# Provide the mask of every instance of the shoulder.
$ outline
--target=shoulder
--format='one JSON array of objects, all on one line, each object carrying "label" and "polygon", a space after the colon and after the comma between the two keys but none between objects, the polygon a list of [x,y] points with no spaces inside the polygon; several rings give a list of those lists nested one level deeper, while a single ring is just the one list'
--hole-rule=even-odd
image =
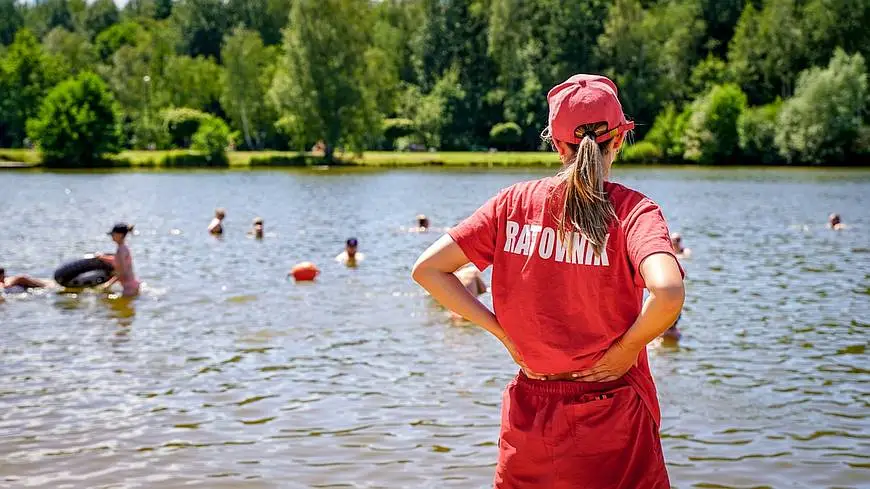
[{"label": "shoulder", "polygon": [[531,199],[546,199],[555,188],[558,187],[560,180],[556,177],[546,177],[541,179],[519,182],[503,189],[497,194],[496,198],[502,202],[508,202],[525,201]]},{"label": "shoulder", "polygon": [[632,215],[645,210],[658,209],[659,205],[642,193],[633,189],[617,183],[609,181],[605,183],[605,189],[611,202],[614,206],[614,210],[617,216],[621,221],[630,218]]}]

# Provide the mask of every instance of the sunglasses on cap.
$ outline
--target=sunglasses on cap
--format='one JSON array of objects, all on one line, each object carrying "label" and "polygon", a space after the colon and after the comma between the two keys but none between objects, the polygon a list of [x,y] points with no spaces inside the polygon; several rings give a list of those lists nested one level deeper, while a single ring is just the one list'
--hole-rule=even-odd
[{"label": "sunglasses on cap", "polygon": [[[619,149],[621,146],[625,138],[625,134],[629,131],[634,129],[635,125],[634,121],[627,121],[627,122],[616,127],[601,134],[596,133],[594,139],[596,143],[603,143],[612,139],[615,139],[614,144],[614,149]],[[585,135],[584,131],[579,127],[575,132],[575,136],[582,139]]]}]

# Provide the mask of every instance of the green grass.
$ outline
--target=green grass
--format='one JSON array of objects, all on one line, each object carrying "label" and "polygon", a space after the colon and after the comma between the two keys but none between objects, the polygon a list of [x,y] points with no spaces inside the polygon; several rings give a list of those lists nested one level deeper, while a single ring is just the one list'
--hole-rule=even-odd
[{"label": "green grass", "polygon": [[[107,167],[158,168],[213,167],[239,168],[307,166],[325,164],[323,158],[306,153],[275,151],[228,151],[226,161],[211,161],[199,152],[186,150],[150,151],[130,150],[111,156],[106,163]],[[520,167],[556,165],[560,162],[554,153],[538,152],[385,152],[371,151],[359,156],[348,153],[337,153],[335,165],[382,167],[448,166],[457,167],[476,166]],[[10,150],[0,149],[0,160],[21,162],[38,167],[40,160],[38,152],[34,150],[18,149]]]},{"label": "green grass", "polygon": [[40,160],[39,155],[36,151],[28,149],[4,149],[0,148],[0,162],[15,162],[31,164],[38,164]]}]

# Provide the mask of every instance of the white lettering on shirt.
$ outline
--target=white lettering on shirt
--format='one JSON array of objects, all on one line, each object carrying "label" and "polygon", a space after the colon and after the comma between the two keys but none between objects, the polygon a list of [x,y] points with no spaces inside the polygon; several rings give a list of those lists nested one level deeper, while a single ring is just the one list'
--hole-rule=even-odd
[{"label": "white lettering on shirt", "polygon": [[508,252],[512,252],[514,245],[515,247],[516,238],[520,228],[516,222],[511,221],[507,221],[506,233],[507,239],[503,251]]},{"label": "white lettering on shirt", "polygon": [[550,228],[543,228],[541,234],[540,243],[538,249],[539,256],[544,259],[548,259],[553,255],[553,250],[556,239],[556,234],[554,230]]},{"label": "white lettering on shirt", "polygon": [[506,243],[503,251],[517,255],[531,256],[537,249],[537,255],[542,259],[571,264],[591,266],[609,266],[609,259],[607,253],[608,234],[605,238],[601,254],[596,253],[594,248],[584,234],[572,231],[565,239],[560,239],[559,234],[554,228],[525,224],[521,228],[518,223],[510,220],[506,222]]},{"label": "white lettering on shirt", "polygon": [[513,254],[524,255],[528,255],[531,245],[531,233],[530,226],[526,224],[523,227],[516,245],[512,251]]}]

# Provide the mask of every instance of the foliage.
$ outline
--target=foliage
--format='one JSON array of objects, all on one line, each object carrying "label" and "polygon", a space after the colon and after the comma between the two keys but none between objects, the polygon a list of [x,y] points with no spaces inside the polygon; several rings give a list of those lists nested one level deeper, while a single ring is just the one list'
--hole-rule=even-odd
[{"label": "foliage", "polygon": [[747,163],[774,164],[780,159],[775,142],[775,137],[777,130],[777,120],[782,107],[782,100],[777,100],[776,102],[762,106],[750,108],[743,112],[737,121],[737,128],[740,148]]},{"label": "foliage", "polygon": [[660,146],[645,140],[635,144],[625,146],[619,153],[619,158],[621,162],[630,163],[639,163],[644,164],[661,162],[664,158],[664,154]]},{"label": "foliage", "polygon": [[97,35],[94,42],[97,51],[101,60],[107,60],[124,45],[133,46],[138,44],[144,32],[143,28],[139,24],[130,21],[126,21],[112,26],[104,30]]},{"label": "foliage", "polygon": [[181,108],[172,108],[161,111],[160,116],[165,132],[168,134],[170,143],[173,147],[184,148],[191,145],[192,138],[199,128],[204,119],[210,117],[206,113],[190,108],[185,107]]},{"label": "foliage", "polygon": [[326,158],[331,159],[334,147],[343,143],[354,150],[362,150],[363,140],[370,128],[376,127],[382,118],[376,105],[378,87],[366,85],[365,80],[370,76],[365,53],[372,48],[369,36],[371,5],[365,0],[297,0],[290,13],[289,27],[284,31],[284,52],[271,91],[273,100],[283,115],[293,116],[304,129],[305,138],[323,139],[326,146]]},{"label": "foliage", "polygon": [[862,124],[862,113],[866,108],[868,92],[867,66],[862,55],[857,53],[851,56],[838,49],[827,68],[811,68],[801,73],[798,78],[795,96],[785,101],[779,116],[775,140],[782,156],[789,162],[816,164],[826,161],[840,163],[845,161]]},{"label": "foliage", "polygon": [[114,99],[103,81],[96,74],[85,72],[56,86],[46,97],[41,106],[38,117],[28,121],[27,126],[28,134],[38,145],[46,162],[53,165],[70,166],[91,166],[107,154],[120,150],[120,140],[119,117]]},{"label": "foliage", "polygon": [[44,49],[48,54],[54,55],[62,64],[61,72],[76,74],[83,71],[94,71],[98,56],[95,49],[85,36],[77,32],[71,32],[59,27],[49,32],[43,40]]},{"label": "foliage", "polygon": [[0,45],[8,45],[12,43],[16,33],[24,24],[24,17],[20,9],[16,4],[16,0],[0,0]]},{"label": "foliage", "polygon": [[273,54],[270,48],[265,47],[259,35],[255,32],[237,28],[225,41],[222,53],[224,63],[221,104],[235,125],[240,128],[247,149],[263,149],[267,135],[272,132],[272,126],[276,118],[272,109],[267,103],[267,94],[274,73]]},{"label": "foliage", "polygon": [[518,143],[522,137],[522,131],[518,124],[511,122],[506,122],[494,125],[490,132],[490,139],[495,146],[501,149],[510,149]]},{"label": "foliage", "polygon": [[[838,48],[852,55],[870,56],[870,3],[866,0],[497,0],[41,0],[0,0],[0,146],[26,146],[25,123],[37,113],[45,94],[61,80],[81,72],[95,71],[110,88],[119,105],[124,145],[140,148],[160,148],[187,144],[189,136],[170,138],[160,114],[181,106],[225,120],[243,148],[309,148],[321,140],[330,155],[337,147],[352,152],[377,148],[480,150],[493,145],[523,150],[544,149],[539,134],[547,120],[546,91],[576,72],[605,74],[615,80],[626,115],[637,122],[637,136],[660,149],[660,157],[646,144],[624,152],[656,160],[719,163],[738,161],[816,163],[851,161],[868,146],[863,143],[870,100],[852,101],[863,77],[857,75],[849,86],[838,77],[835,90],[810,83],[797,94],[799,75],[814,78],[830,63]],[[732,83],[740,87],[753,108],[732,124],[733,112],[715,104],[709,94]],[[492,129],[511,122],[510,143],[493,138]],[[783,102],[771,144],[771,119],[777,99]],[[818,119],[836,125],[836,137],[818,129]],[[778,122],[784,117],[803,126],[786,129]],[[739,96],[730,100],[732,110],[740,106]],[[837,110],[833,100],[847,104]]]},{"label": "foliage", "polygon": [[63,77],[57,60],[46,54],[34,35],[28,29],[21,29],[16,35],[15,40],[0,61],[0,146],[10,147],[18,147],[22,145],[25,135],[25,122],[38,113],[44,95]]},{"label": "foliage", "polygon": [[226,157],[226,149],[230,142],[230,132],[228,126],[220,118],[209,116],[202,120],[199,127],[193,136],[191,148],[198,151],[201,151],[211,158],[217,161],[225,161]]},{"label": "foliage", "polygon": [[120,13],[113,0],[95,0],[93,3],[89,4],[85,12],[83,22],[83,28],[89,35],[92,40],[99,34],[120,21]]},{"label": "foliage", "polygon": [[689,161],[705,164],[734,162],[739,152],[737,129],[737,120],[747,107],[747,97],[737,85],[727,84],[713,87],[709,93],[693,102],[692,113],[684,133],[685,149],[684,158]]}]

